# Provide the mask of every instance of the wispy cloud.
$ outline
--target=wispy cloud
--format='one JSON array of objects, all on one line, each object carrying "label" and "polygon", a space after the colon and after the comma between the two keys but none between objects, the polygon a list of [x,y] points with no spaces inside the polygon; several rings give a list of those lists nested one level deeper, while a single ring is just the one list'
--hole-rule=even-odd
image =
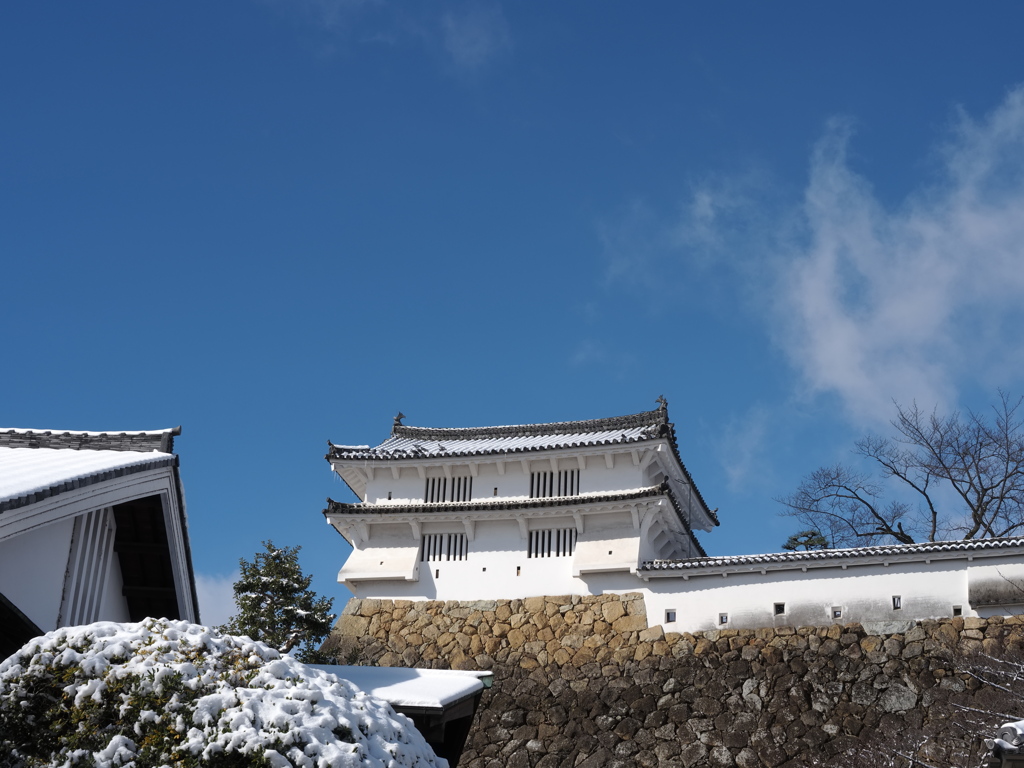
[{"label": "wispy cloud", "polygon": [[322,31],[328,40],[321,53],[335,54],[339,43],[385,44],[397,50],[403,46],[421,49],[459,77],[473,78],[483,72],[489,64],[512,49],[512,32],[498,0],[460,0],[438,3],[388,3],[381,0],[262,0],[291,21]]},{"label": "wispy cloud", "polygon": [[337,30],[347,25],[362,8],[378,4],[373,0],[263,0],[269,5],[273,6],[286,13],[293,14],[306,21],[331,30]]},{"label": "wispy cloud", "polygon": [[1024,88],[1018,88],[992,113],[978,122],[961,112],[949,141],[941,149],[941,178],[893,210],[881,205],[867,180],[850,170],[846,154],[852,131],[846,122],[834,121],[814,151],[802,209],[804,232],[780,253],[777,300],[772,318],[777,340],[811,392],[838,394],[849,418],[863,423],[890,416],[892,399],[926,405],[955,404],[958,387],[968,379],[999,378],[1009,358],[1018,364],[1024,356],[1024,343],[1019,332],[1024,296]]},{"label": "wispy cloud", "polygon": [[777,192],[766,175],[758,169],[735,175],[719,174],[691,182],[684,198],[669,210],[660,210],[643,200],[634,200],[618,215],[597,223],[606,266],[605,279],[608,286],[664,290],[669,287],[678,291],[694,291],[702,302],[713,302],[722,290],[735,291],[736,285],[763,282],[767,251],[775,234],[772,222],[777,221]]},{"label": "wispy cloud", "polygon": [[511,48],[511,37],[509,27],[501,8],[496,2],[473,2],[457,10],[451,10],[443,14],[441,22],[444,48],[457,68],[465,73],[475,73],[497,56],[507,53]]},{"label": "wispy cloud", "polygon": [[196,587],[200,610],[200,616],[203,623],[208,626],[215,626],[223,624],[235,613],[236,609],[234,599],[233,584],[240,577],[237,571],[232,574],[221,576],[196,573]]},{"label": "wispy cloud", "polygon": [[967,386],[989,388],[1019,384],[1024,366],[1024,198],[1024,87],[1012,91],[992,113],[977,120],[960,111],[943,144],[932,151],[936,174],[898,205],[884,205],[868,180],[851,169],[846,150],[855,139],[850,121],[833,119],[813,151],[806,185],[800,194],[759,173],[713,177],[693,184],[675,213],[660,212],[646,202],[633,202],[623,214],[599,226],[609,286],[639,290],[672,290],[685,304],[748,313],[784,354],[799,378],[798,396],[836,396],[842,415],[857,426],[875,426],[891,418],[893,400],[930,407],[956,406],[960,391]]},{"label": "wispy cloud", "polygon": [[742,490],[758,479],[758,475],[765,468],[764,454],[768,447],[768,437],[770,433],[771,417],[769,410],[761,406],[754,406],[741,415],[733,417],[719,435],[716,446],[716,452],[727,477],[730,489],[734,492]]}]

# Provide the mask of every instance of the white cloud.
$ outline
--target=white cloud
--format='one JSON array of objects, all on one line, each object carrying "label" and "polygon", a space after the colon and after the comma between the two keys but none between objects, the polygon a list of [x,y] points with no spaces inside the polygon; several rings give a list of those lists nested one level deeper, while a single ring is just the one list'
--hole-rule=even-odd
[{"label": "white cloud", "polygon": [[716,446],[716,452],[727,477],[730,490],[739,491],[754,482],[765,467],[764,455],[767,449],[771,418],[768,410],[760,406],[754,406],[738,417],[734,416],[720,433]]},{"label": "white cloud", "polygon": [[444,48],[457,68],[464,72],[474,72],[480,69],[496,56],[511,50],[511,38],[508,25],[501,8],[496,2],[474,2],[456,11],[447,11],[441,19]]},{"label": "white cloud", "polygon": [[845,156],[850,133],[848,124],[834,121],[814,151],[802,211],[804,230],[797,242],[780,252],[779,280],[773,317],[776,338],[811,392],[838,394],[848,416],[861,423],[890,417],[893,398],[904,403],[916,399],[923,407],[954,404],[959,384],[997,378],[1007,372],[1006,359],[1020,360],[1024,352],[1019,329],[1024,292],[1024,88],[1015,89],[993,113],[977,123],[962,113],[951,140],[942,148],[942,181],[919,191],[898,208],[889,211],[877,200],[869,183],[850,169]]},{"label": "white cloud", "polygon": [[335,30],[346,26],[357,12],[365,6],[375,4],[372,0],[263,0],[268,4],[288,13],[295,13],[301,18],[327,29]]},{"label": "white cloud", "polygon": [[235,612],[236,607],[234,602],[233,585],[240,575],[238,571],[228,575],[222,576],[195,573],[197,595],[199,603],[201,620],[204,625],[213,626],[224,624]]}]

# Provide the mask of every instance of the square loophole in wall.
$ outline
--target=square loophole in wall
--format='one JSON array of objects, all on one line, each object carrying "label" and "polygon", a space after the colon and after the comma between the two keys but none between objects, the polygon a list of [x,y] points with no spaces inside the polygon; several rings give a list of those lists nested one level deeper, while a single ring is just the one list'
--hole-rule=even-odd
[{"label": "square loophole in wall", "polygon": [[952,608],[952,615],[955,617],[959,617],[963,615],[963,611],[962,606],[954,605]]},{"label": "square loophole in wall", "polygon": [[677,615],[676,610],[672,609],[667,609],[665,612],[665,623],[674,623],[677,619]]},{"label": "square loophole in wall", "polygon": [[720,625],[724,625],[728,623],[728,613],[720,613],[718,618],[718,622]]},{"label": "square loophole in wall", "polygon": [[842,618],[843,613],[842,608],[834,605],[831,609],[831,616],[833,620],[838,620]]},{"label": "square loophole in wall", "polygon": [[774,604],[774,616],[780,616],[785,615],[786,611],[784,602],[778,602]]}]

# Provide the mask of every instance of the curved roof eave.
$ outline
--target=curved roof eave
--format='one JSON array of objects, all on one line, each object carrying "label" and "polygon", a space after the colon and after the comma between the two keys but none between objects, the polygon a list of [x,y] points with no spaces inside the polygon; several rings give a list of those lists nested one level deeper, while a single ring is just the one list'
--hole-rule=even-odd
[{"label": "curved roof eave", "polygon": [[[715,526],[720,525],[716,512],[710,509],[680,455],[674,425],[668,419],[667,407],[625,416],[580,421],[470,428],[430,428],[394,424],[390,439],[375,447],[335,445],[329,442],[328,461],[365,462],[419,461],[522,454],[554,450],[574,450],[631,444],[665,439],[703,511]],[[563,441],[544,441],[537,438],[563,436],[570,439]],[[436,443],[428,449],[412,441],[418,440]],[[445,446],[445,443],[471,442],[471,446]],[[358,497],[363,495],[352,489]]]}]

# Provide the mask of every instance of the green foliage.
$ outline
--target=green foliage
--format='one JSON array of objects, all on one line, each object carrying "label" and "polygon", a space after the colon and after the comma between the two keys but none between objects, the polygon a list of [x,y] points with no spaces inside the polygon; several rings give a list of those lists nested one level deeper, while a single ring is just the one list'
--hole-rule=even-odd
[{"label": "green foliage", "polygon": [[233,584],[237,613],[218,630],[228,634],[245,635],[274,647],[285,654],[297,648],[296,658],[307,663],[329,663],[334,660],[324,658],[318,648],[329,633],[336,617],[330,613],[334,598],[322,598],[309,589],[312,577],[303,575],[297,559],[300,547],[277,548],[269,539],[263,542],[265,551],[256,553],[252,562],[240,559],[241,578]]},{"label": "green foliage", "polygon": [[791,551],[824,549],[828,548],[828,542],[824,536],[817,530],[812,529],[799,532],[790,536],[782,546],[782,550]]}]

